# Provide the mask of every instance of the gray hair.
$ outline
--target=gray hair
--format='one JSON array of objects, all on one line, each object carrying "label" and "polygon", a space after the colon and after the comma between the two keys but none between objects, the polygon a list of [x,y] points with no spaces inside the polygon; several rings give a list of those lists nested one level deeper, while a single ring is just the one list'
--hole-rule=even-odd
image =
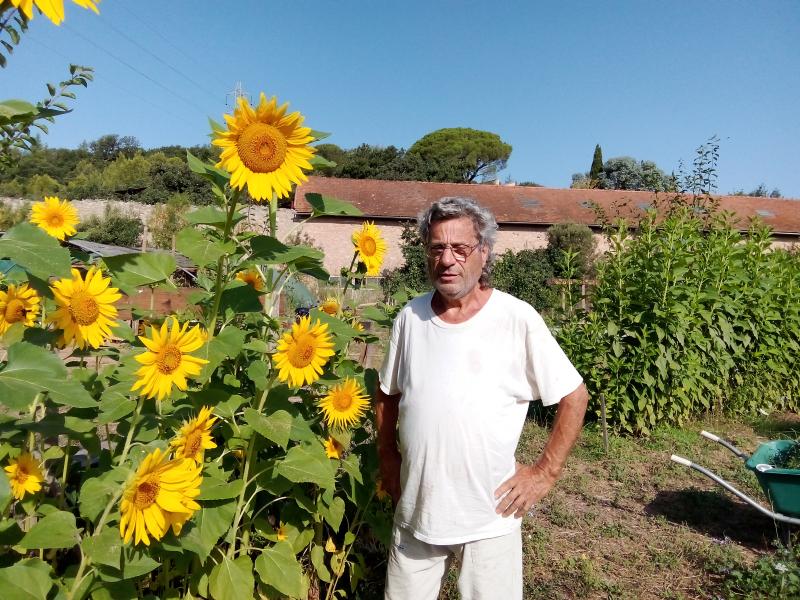
[{"label": "gray hair", "polygon": [[418,216],[419,235],[426,247],[430,241],[430,229],[434,223],[451,219],[466,217],[472,221],[477,238],[481,247],[487,247],[489,251],[487,261],[483,268],[479,283],[483,285],[489,285],[491,276],[491,269],[495,260],[495,255],[493,250],[498,227],[495,217],[490,210],[480,205],[472,198],[464,197],[443,197],[434,203]]}]

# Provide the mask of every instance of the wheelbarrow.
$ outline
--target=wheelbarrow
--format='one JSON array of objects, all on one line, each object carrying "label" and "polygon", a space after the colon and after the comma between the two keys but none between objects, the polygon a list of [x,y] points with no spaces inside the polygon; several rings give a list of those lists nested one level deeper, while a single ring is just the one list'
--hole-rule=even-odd
[{"label": "wheelbarrow", "polygon": [[774,520],[793,525],[800,525],[800,469],[788,469],[774,467],[775,459],[778,454],[796,443],[790,440],[779,440],[762,443],[752,455],[748,455],[729,442],[709,432],[701,431],[702,436],[725,447],[745,462],[745,466],[754,473],[771,505],[772,511],[766,508],[711,471],[684,458],[673,454],[670,460],[693,469],[705,475],[760,512]]}]

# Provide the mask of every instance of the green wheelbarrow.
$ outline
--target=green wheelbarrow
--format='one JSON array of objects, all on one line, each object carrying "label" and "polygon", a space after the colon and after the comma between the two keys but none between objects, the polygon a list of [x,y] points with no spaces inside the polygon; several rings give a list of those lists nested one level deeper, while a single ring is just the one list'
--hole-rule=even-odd
[{"label": "green wheelbarrow", "polygon": [[762,443],[752,455],[747,455],[729,442],[709,432],[701,431],[702,436],[725,447],[745,462],[745,466],[755,474],[773,510],[766,508],[711,471],[684,458],[676,455],[671,456],[672,461],[700,472],[767,516],[781,522],[800,526],[800,469],[788,469],[774,467],[775,457],[781,452],[796,443],[790,440],[779,440]]}]

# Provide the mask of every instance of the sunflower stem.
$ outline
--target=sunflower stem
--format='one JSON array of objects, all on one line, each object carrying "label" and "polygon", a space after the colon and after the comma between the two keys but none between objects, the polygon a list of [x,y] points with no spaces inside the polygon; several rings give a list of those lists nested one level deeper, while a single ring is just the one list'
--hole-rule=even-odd
[{"label": "sunflower stem", "polygon": [[346,293],[351,281],[353,274],[353,267],[356,261],[357,256],[359,252],[355,251],[351,263],[348,269],[348,274],[346,282],[344,288],[342,292],[342,302],[344,301]]},{"label": "sunflower stem", "polygon": [[138,423],[143,406],[144,401],[144,397],[139,397],[133,417],[131,421],[129,430],[127,434],[122,453],[119,460],[119,464],[122,464],[126,458],[128,454],[133,436],[133,433]]},{"label": "sunflower stem", "polygon": [[277,235],[277,197],[275,193],[273,193],[270,199],[269,204],[269,218],[270,236],[276,239]]},{"label": "sunflower stem", "polygon": [[[215,296],[211,314],[207,324],[207,329],[209,336],[209,341],[212,339],[215,333],[217,316],[219,311],[223,289],[223,270],[225,263],[226,255],[222,254],[217,261],[217,269],[215,287]],[[235,190],[232,194],[229,204],[224,229],[222,243],[226,244],[230,236],[235,211],[239,194]]]},{"label": "sunflower stem", "polygon": [[65,453],[63,466],[62,473],[61,484],[61,488],[59,494],[59,502],[63,508],[65,505],[65,496],[68,472],[69,468],[70,454],[70,441],[68,437],[65,446]]},{"label": "sunflower stem", "polygon": [[[334,593],[345,567],[347,559],[354,544],[352,543],[348,545],[348,546],[341,563],[340,567],[337,571],[335,579],[329,587],[326,596],[326,600],[330,600],[334,598]],[[357,512],[354,522],[357,523],[354,534],[354,539],[358,539],[358,535],[364,522],[360,517],[364,514],[376,495],[374,490],[365,506],[361,507]]]}]

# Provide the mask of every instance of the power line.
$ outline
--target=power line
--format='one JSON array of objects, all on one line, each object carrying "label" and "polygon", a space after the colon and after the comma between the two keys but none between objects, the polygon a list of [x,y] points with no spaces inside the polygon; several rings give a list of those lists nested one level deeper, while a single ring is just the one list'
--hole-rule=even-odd
[{"label": "power line", "polygon": [[116,60],[136,73],[158,86],[187,104],[192,106],[206,116],[207,111],[199,106],[193,101],[181,95],[138,69],[123,59],[99,45],[93,40],[73,28],[65,22],[62,26],[92,45],[112,58]]},{"label": "power line", "polygon": [[109,28],[149,55],[157,61],[177,74],[182,77],[213,98],[217,98],[217,94],[211,91],[210,91],[201,84],[167,62],[165,61],[159,56],[142,45],[122,31],[114,26],[109,20],[100,16],[100,18],[105,24]]}]

